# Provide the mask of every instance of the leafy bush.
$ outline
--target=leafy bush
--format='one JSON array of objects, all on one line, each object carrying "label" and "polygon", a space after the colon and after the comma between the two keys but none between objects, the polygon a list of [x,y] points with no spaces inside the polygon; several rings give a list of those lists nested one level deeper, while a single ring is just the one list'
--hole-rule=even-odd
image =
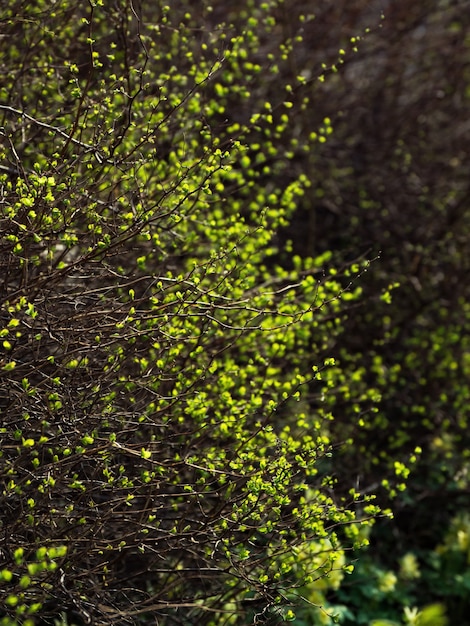
[{"label": "leafy bush", "polygon": [[[395,465],[418,447],[422,450],[406,489],[394,502],[394,523],[378,522],[371,536],[370,557],[376,570],[396,573],[397,561],[409,553],[416,554],[424,573],[415,585],[416,602],[410,606],[424,607],[431,601],[443,602],[442,588],[461,585],[445,567],[430,583],[435,547],[442,544],[453,520],[467,510],[469,482],[469,328],[469,179],[467,174],[469,81],[469,17],[460,3],[397,0],[392,3],[360,2],[317,2],[306,59],[298,57],[298,71],[316,67],[324,50],[332,55],[339,42],[346,48],[353,36],[361,35],[365,20],[372,27],[354,55],[346,55],[345,65],[316,87],[316,107],[304,117],[329,117],[335,132],[308,155],[312,192],[303,197],[283,236],[292,239],[295,253],[315,256],[327,251],[347,262],[360,252],[381,256],[362,279],[363,296],[353,316],[349,316],[333,356],[342,363],[342,371],[354,373],[334,400],[333,436],[354,439],[355,445],[344,447],[335,468],[340,476],[355,476],[362,489],[375,488],[395,472]],[[470,606],[467,595],[458,599],[450,595],[445,602],[450,624],[466,624]],[[350,398],[375,390],[379,412],[354,415]],[[379,29],[372,14],[385,10]],[[395,605],[394,621],[401,620],[401,609]],[[391,299],[379,295],[392,286]],[[302,127],[305,118],[299,115],[295,122]],[[365,614],[370,605],[362,601]]]},{"label": "leafy bush", "polygon": [[[248,4],[233,21],[217,24],[218,7],[203,3],[197,13],[189,2],[138,8],[137,3],[67,2],[13,2],[3,16],[1,198],[1,410],[2,539],[0,600],[5,624],[54,623],[54,619],[78,623],[242,624],[290,620],[306,589],[314,603],[324,603],[328,589],[338,586],[346,566],[345,549],[365,543],[361,531],[380,511],[366,496],[346,485],[336,491],[330,433],[336,386],[349,378],[331,356],[351,309],[361,293],[356,279],[368,265],[361,260],[334,270],[329,255],[293,259],[292,268],[278,261],[293,249],[277,237],[311,184],[303,167],[290,168],[294,155],[309,153],[331,133],[329,118],[286,143],[293,93],[304,92],[297,105],[305,111],[311,102],[301,73],[289,82],[284,76],[302,41],[302,25],[312,18],[300,13],[292,17],[295,33],[282,32],[281,3]],[[260,99],[254,87],[265,72],[283,83],[274,100]],[[273,35],[277,49],[259,59],[259,46]],[[370,406],[375,392],[368,390],[363,399]]]},{"label": "leafy bush", "polygon": [[[313,192],[302,199],[287,231],[298,254],[320,254],[326,250],[345,260],[361,251],[381,255],[361,283],[365,294],[361,305],[347,323],[336,356],[356,363],[356,369],[363,372],[362,386],[375,389],[381,396],[379,412],[363,420],[360,429],[350,415],[336,411],[338,431],[353,436],[357,444],[346,449],[342,464],[347,472],[357,470],[365,482],[382,481],[387,467],[392,470],[397,455],[421,446],[423,453],[409,493],[404,494],[400,538],[433,548],[460,507],[465,504],[468,485],[468,331],[469,327],[468,292],[468,180],[464,158],[468,138],[461,130],[465,124],[468,101],[469,56],[468,19],[453,2],[407,2],[399,0],[388,7],[378,29],[371,29],[357,54],[348,56],[344,69],[321,84],[315,115],[329,114],[335,132],[309,156]],[[328,33],[328,50],[339,40],[344,44],[357,33],[371,2],[337,2],[334,10],[345,18],[336,22],[331,14],[318,11],[317,29]],[[433,536],[429,537],[429,507],[433,507]],[[391,301],[377,296],[392,285]],[[312,50],[313,62],[321,55],[320,47]],[[413,517],[412,531],[407,518]],[[404,553],[414,546],[403,546]]]}]

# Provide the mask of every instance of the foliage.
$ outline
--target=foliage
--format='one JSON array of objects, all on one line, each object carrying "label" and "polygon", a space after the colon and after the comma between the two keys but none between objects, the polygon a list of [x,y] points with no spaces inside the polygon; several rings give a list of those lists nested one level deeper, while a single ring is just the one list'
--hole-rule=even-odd
[{"label": "foliage", "polygon": [[[353,439],[356,444],[344,447],[336,469],[340,475],[355,476],[360,487],[375,485],[376,489],[394,473],[397,460],[404,461],[418,446],[420,450],[405,492],[397,491],[393,524],[378,522],[371,536],[370,558],[375,570],[396,573],[397,561],[412,552],[420,559],[423,575],[414,584],[416,599],[411,606],[424,607],[431,601],[445,603],[449,624],[467,624],[470,606],[467,597],[443,596],[444,589],[461,588],[453,569],[443,565],[439,557],[436,577],[432,577],[436,546],[443,544],[454,519],[468,509],[469,401],[469,291],[468,287],[469,255],[469,180],[467,176],[469,76],[469,18],[459,2],[387,2],[318,2],[311,40],[322,44],[308,47],[309,67],[316,65],[324,50],[334,51],[339,40],[343,46],[360,33],[366,18],[373,27],[373,12],[384,10],[384,18],[358,44],[358,54],[346,56],[345,64],[317,88],[317,106],[310,114],[319,118],[328,113],[335,132],[309,156],[313,192],[303,197],[285,233],[299,255],[321,254],[325,250],[346,261],[361,252],[380,256],[362,279],[363,297],[353,316],[349,316],[334,354],[344,370],[358,372],[356,381],[347,383],[344,403],[336,396],[332,429],[336,436]],[[354,419],[350,396],[375,389],[379,411]],[[395,605],[393,620],[400,621],[400,609]],[[392,285],[391,298],[380,296]],[[295,121],[302,126],[301,115]]]},{"label": "foliage", "polygon": [[[0,598],[5,624],[64,621],[84,623],[241,624],[290,620],[305,591],[313,603],[323,604],[327,590],[341,583],[346,549],[366,543],[362,531],[381,510],[361,490],[336,487],[330,433],[337,385],[345,385],[349,375],[331,356],[360,290],[356,279],[369,265],[361,259],[332,269],[330,255],[294,257],[292,268],[278,261],[293,248],[277,236],[312,185],[303,167],[290,168],[295,155],[312,153],[332,131],[328,116],[289,138],[291,109],[307,110],[311,103],[304,75],[284,76],[303,40],[302,29],[313,17],[298,12],[292,17],[293,33],[282,30],[283,2],[249,3],[228,21],[218,24],[217,7],[203,3],[196,15],[189,2],[138,7],[137,3],[20,2],[13,2],[2,17],[2,76],[1,264],[3,272],[0,317],[2,396],[1,507],[2,552]],[[263,98],[255,88],[264,72],[283,85],[274,98]],[[351,411],[374,404],[374,389],[350,397]],[[260,46],[272,38],[276,48],[259,56]]]},{"label": "foliage", "polygon": [[[61,0],[53,2],[13,0],[0,16],[0,108],[1,422],[1,600],[5,623],[69,621],[235,624],[286,619],[299,624],[380,622],[466,624],[468,611],[466,561],[469,448],[468,430],[468,174],[466,170],[469,48],[467,13],[451,2],[315,1],[313,7],[299,0],[152,3]],[[367,528],[378,509],[367,499],[377,492],[384,507],[394,494],[395,519]],[[367,553],[348,550],[370,542]]]},{"label": "foliage", "polygon": [[[403,495],[403,506],[415,507],[418,498],[425,504],[405,514],[419,520],[408,534],[414,542],[418,532],[426,535],[429,505],[438,511],[431,545],[435,544],[464,500],[458,497],[468,489],[468,284],[465,277],[468,271],[468,179],[462,157],[466,150],[466,136],[461,133],[468,104],[468,20],[452,2],[416,2],[411,9],[405,1],[397,1],[384,14],[380,29],[368,33],[366,45],[360,45],[358,54],[349,57],[343,70],[320,85],[324,97],[318,99],[317,115],[322,116],[327,108],[336,132],[310,156],[314,193],[304,197],[287,233],[299,254],[329,250],[345,260],[365,249],[380,255],[380,262],[372,264],[363,285],[365,298],[354,316],[349,317],[336,357],[356,363],[357,370],[364,371],[363,387],[376,389],[381,396],[379,412],[358,424],[347,416],[335,421],[338,429],[354,437],[356,445],[345,450],[344,465],[349,471],[359,466],[362,479],[382,480],[385,468],[393,468],[397,452],[421,447],[423,453],[409,493]],[[333,41],[355,35],[369,3],[355,2],[354,12],[341,2],[335,8],[346,17],[338,24],[327,14],[318,15]],[[391,298],[383,297],[383,290],[392,286]]]},{"label": "foliage", "polygon": [[466,601],[470,584],[468,571],[470,536],[470,517],[465,513],[457,516],[452,520],[443,541],[431,550],[420,550],[416,553],[410,552],[397,558],[392,569],[387,569],[371,551],[359,559],[355,568],[348,580],[348,584],[341,587],[336,595],[336,600],[342,602],[348,609],[342,616],[341,623],[347,626],[359,625],[378,626],[416,625],[443,626],[448,623],[447,614],[451,612],[457,623],[464,623],[466,618]]}]

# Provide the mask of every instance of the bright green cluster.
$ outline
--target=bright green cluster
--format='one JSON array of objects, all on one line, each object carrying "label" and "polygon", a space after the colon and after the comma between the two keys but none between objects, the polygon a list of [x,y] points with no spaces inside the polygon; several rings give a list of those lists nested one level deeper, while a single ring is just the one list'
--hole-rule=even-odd
[{"label": "bright green cluster", "polygon": [[[251,3],[232,23],[202,22],[190,11],[155,4],[141,15],[126,3],[82,5],[65,2],[28,10],[20,21],[12,16],[7,24],[33,42],[34,70],[27,77],[15,67],[23,44],[11,45],[0,99],[13,105],[2,109],[7,143],[2,155],[18,172],[1,173],[6,295],[0,313],[2,386],[12,391],[6,402],[1,451],[3,528],[14,560],[3,569],[0,599],[12,620],[43,611],[54,617],[68,608],[97,623],[117,623],[124,612],[133,621],[153,611],[161,622],[185,606],[193,623],[240,624],[263,614],[290,621],[301,598],[322,605],[327,590],[337,588],[347,570],[344,549],[367,544],[366,529],[382,511],[358,489],[336,495],[330,429],[338,396],[360,411],[361,402],[374,403],[373,390],[349,397],[348,375],[331,355],[350,306],[360,298],[360,263],[335,272],[328,257],[278,260],[291,256],[292,242],[279,246],[278,235],[311,187],[307,172],[288,171],[295,156],[312,150],[332,133],[331,120],[283,142],[296,112],[312,104],[302,76],[285,85],[286,98],[259,101],[252,88],[266,71],[280,81],[302,38],[301,25],[312,16],[298,17],[298,32],[259,58],[262,42],[282,26],[276,13],[283,2]],[[16,149],[21,133],[28,141]]]}]

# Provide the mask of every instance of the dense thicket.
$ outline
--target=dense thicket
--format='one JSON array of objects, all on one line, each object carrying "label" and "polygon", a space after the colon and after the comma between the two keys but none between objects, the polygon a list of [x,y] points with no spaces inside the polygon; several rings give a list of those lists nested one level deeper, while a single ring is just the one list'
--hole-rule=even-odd
[{"label": "dense thicket", "polygon": [[[335,132],[311,157],[311,178],[315,192],[304,198],[288,232],[300,254],[335,250],[335,258],[347,259],[361,251],[380,256],[363,282],[364,303],[350,319],[337,349],[342,362],[356,362],[357,369],[365,372],[364,384],[380,390],[380,412],[364,420],[361,430],[347,413],[336,410],[338,433],[351,433],[357,444],[346,448],[341,467],[357,474],[359,480],[374,483],[384,480],[384,468],[393,464],[396,451],[421,446],[423,453],[405,494],[395,502],[394,524],[376,530],[372,561],[357,578],[356,614],[349,623],[367,623],[374,615],[396,619],[402,597],[418,605],[430,601],[445,601],[451,624],[465,624],[468,612],[468,577],[464,563],[468,553],[468,415],[468,358],[469,182],[466,170],[469,136],[467,120],[470,49],[468,5],[464,2],[397,2],[383,4],[384,16],[379,29],[372,29],[357,54],[348,58],[341,72],[323,83],[316,113],[321,116],[327,107]],[[336,16],[326,16],[328,38],[347,40],[358,32],[358,20],[372,4],[357,2],[352,12],[345,3],[335,3]],[[376,584],[388,572],[399,578],[386,594],[377,592]],[[375,298],[378,288],[397,283],[391,303]],[[415,558],[417,569],[403,577],[403,559]]]},{"label": "dense thicket", "polygon": [[[246,624],[294,619],[298,625],[329,623],[334,613],[342,624],[384,624],[384,619],[426,626],[466,623],[470,522],[464,510],[468,502],[468,292],[467,122],[470,45],[466,2],[345,1],[189,2],[94,2],[15,2],[1,14],[0,177],[1,488],[0,609],[4,624],[74,623]],[[394,494],[395,520],[369,527],[379,509],[367,500],[376,492],[385,508]],[[349,553],[371,540],[369,552]],[[406,491],[410,460],[414,466]]]},{"label": "dense thicket", "polygon": [[[291,96],[305,80],[285,73],[308,16],[295,15],[296,39],[281,31],[277,3],[266,3],[217,26],[209,4],[193,12],[190,5],[139,7],[134,3],[69,2],[14,2],[2,17],[1,158],[1,378],[1,607],[3,624],[56,623],[123,624],[127,623],[198,624],[274,623],[294,619],[293,607],[310,600],[308,613],[327,616],[325,590],[337,587],[348,570],[344,550],[365,543],[364,530],[379,511],[360,490],[336,489],[331,464],[331,405],[324,400],[333,384],[323,373],[338,368],[337,379],[347,379],[329,355],[359,290],[356,280],[366,265],[362,260],[329,272],[327,258],[297,257],[292,269],[279,263],[276,236],[311,185],[303,168],[291,173],[292,151],[281,139],[289,134]],[[298,149],[307,154],[331,131],[327,118],[306,127]],[[267,100],[257,89],[263,71],[278,77],[283,91]],[[260,54],[262,42],[273,36],[274,48]]]}]

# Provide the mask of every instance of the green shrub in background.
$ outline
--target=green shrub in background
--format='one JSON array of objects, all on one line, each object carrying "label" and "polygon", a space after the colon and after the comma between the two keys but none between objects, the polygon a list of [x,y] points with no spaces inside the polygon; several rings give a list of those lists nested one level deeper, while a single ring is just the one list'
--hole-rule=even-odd
[{"label": "green shrub in background", "polygon": [[468,571],[470,539],[470,520],[467,513],[460,513],[453,519],[444,535],[443,541],[429,550],[419,550],[395,557],[394,568],[388,569],[382,565],[373,551],[364,553],[356,562],[356,567],[345,585],[338,588],[335,600],[347,608],[341,615],[340,622],[348,626],[358,625],[377,626],[417,625],[442,626],[450,623],[449,613],[458,617],[460,623],[464,623],[466,606],[470,584],[470,576]]},{"label": "green shrub in background", "polygon": [[[397,574],[400,560],[411,553],[416,555],[423,575],[412,584],[413,601],[409,606],[422,608],[432,603],[445,604],[449,623],[466,626],[470,604],[461,584],[463,553],[454,553],[451,567],[447,558],[436,557],[436,546],[443,545],[454,520],[468,511],[469,325],[468,255],[469,241],[469,183],[466,160],[469,139],[465,129],[469,99],[469,17],[460,4],[445,1],[437,3],[396,1],[392,2],[318,3],[315,36],[331,51],[339,38],[344,46],[367,15],[383,7],[384,15],[380,29],[372,29],[357,55],[350,56],[342,70],[320,85],[322,90],[314,116],[328,114],[335,129],[329,140],[311,153],[312,193],[303,197],[287,231],[298,254],[321,254],[325,249],[346,260],[362,249],[380,253],[380,262],[372,265],[363,280],[363,303],[349,319],[335,355],[345,369],[364,372],[359,385],[380,392],[379,411],[358,421],[351,418],[351,403],[335,404],[335,434],[354,438],[355,445],[343,448],[344,455],[337,465],[338,473],[355,474],[360,485],[380,484],[393,469],[398,456],[419,446],[423,451],[404,492],[394,501],[394,523],[379,522],[373,530],[369,555],[376,570]],[[391,611],[391,620],[400,622],[405,601],[391,598],[381,606]],[[397,283],[390,303],[376,296],[380,289]],[[311,46],[310,64],[320,57],[320,47]],[[371,605],[364,597],[361,606],[366,614]],[[365,554],[357,563],[358,570],[366,558]],[[358,584],[367,586],[362,575]],[[376,612],[374,619],[387,616]]]},{"label": "green shrub in background", "polygon": [[[468,287],[468,191],[466,119],[468,100],[468,17],[455,3],[393,2],[381,20],[382,2],[279,1],[137,3],[13,1],[0,15],[0,239],[1,582],[0,609],[4,623],[140,623],[229,624],[291,619],[297,624],[383,622],[406,623],[466,625],[468,612],[465,539],[468,502]],[[377,492],[383,509],[394,494],[395,520],[369,526],[378,509],[365,499]],[[349,550],[371,541],[368,552]]]},{"label": "green shrub in background", "polygon": [[[352,359],[367,372],[363,384],[381,390],[381,410],[358,430],[353,419],[335,420],[338,428],[354,435],[356,446],[348,448],[343,462],[350,472],[360,465],[363,475],[383,480],[383,468],[394,464],[394,451],[421,446],[423,453],[419,466],[401,503],[396,529],[402,554],[416,545],[432,549],[441,539],[452,518],[468,504],[468,317],[468,181],[463,156],[467,149],[467,137],[461,130],[465,124],[469,93],[469,20],[454,3],[444,1],[439,3],[415,2],[412,8],[402,0],[385,9],[380,29],[372,30],[357,54],[349,57],[344,69],[324,82],[315,115],[322,116],[327,109],[336,132],[311,155],[313,193],[304,197],[288,229],[298,254],[327,250],[347,259],[359,249],[380,252],[380,262],[372,265],[362,285],[366,296],[377,295],[378,288],[398,283],[391,302],[369,297],[351,318],[338,351],[344,359]],[[332,39],[347,42],[369,10],[377,9],[381,3],[338,2],[329,14],[322,2],[317,11],[317,33],[328,30]],[[392,543],[383,544],[385,553],[391,554]],[[342,14],[344,19],[336,21],[331,18]]]},{"label": "green shrub in background", "polygon": [[[329,117],[295,137],[288,137],[295,93],[301,111],[312,105],[303,74],[284,77],[303,41],[302,28],[314,17],[298,12],[293,17],[294,32],[283,32],[280,1],[247,5],[232,22],[217,22],[219,7],[204,3],[195,11],[191,3],[142,7],[130,2],[13,3],[2,15],[1,158],[1,397],[1,517],[0,606],[4,625],[74,623],[244,624],[295,620],[296,607],[309,602],[313,612],[328,617],[327,595],[351,569],[344,552],[367,542],[364,530],[381,511],[368,495],[346,483],[336,487],[333,450],[330,432],[334,396],[356,378],[330,356],[361,290],[357,279],[369,264],[361,259],[335,270],[330,256],[294,258],[290,268],[278,260],[293,249],[276,237],[310,187],[308,172],[290,166],[295,156],[312,152],[332,132]],[[266,73],[281,83],[274,99],[260,98],[256,87]],[[357,413],[377,398],[372,388],[359,397],[353,388],[349,398]],[[260,58],[259,49],[272,36],[277,48]]]}]

